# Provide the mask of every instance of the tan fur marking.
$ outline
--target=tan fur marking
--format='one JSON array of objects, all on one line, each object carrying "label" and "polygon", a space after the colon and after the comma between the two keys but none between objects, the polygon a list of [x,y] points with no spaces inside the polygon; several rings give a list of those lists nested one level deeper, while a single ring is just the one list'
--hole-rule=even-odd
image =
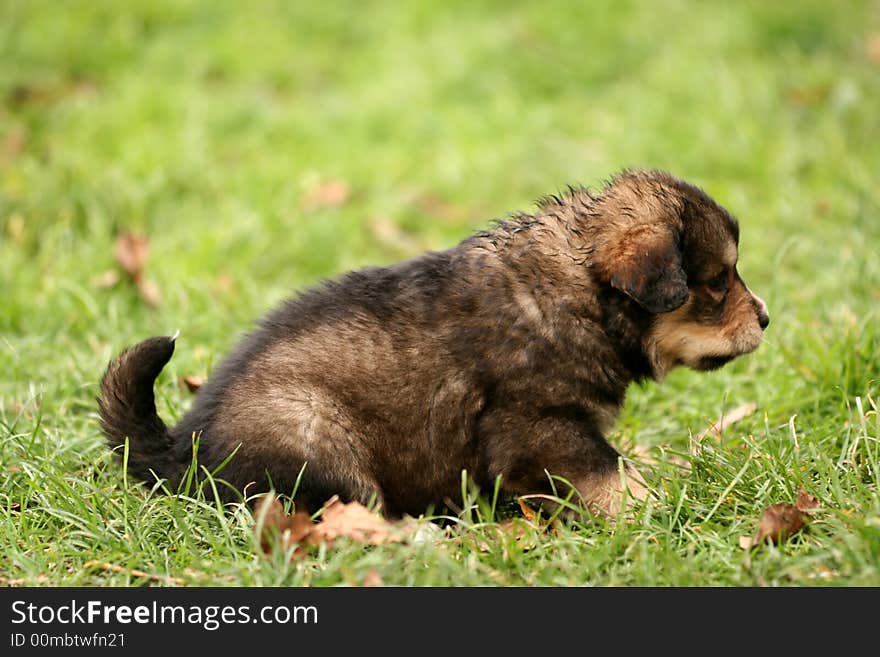
[{"label": "tan fur marking", "polygon": [[722,355],[730,352],[732,348],[731,340],[720,332],[718,327],[700,325],[686,320],[689,303],[676,311],[658,316],[650,335],[646,351],[651,359],[657,378],[663,378],[675,365],[696,363],[701,357],[708,355]]},{"label": "tan fur marking", "polygon": [[738,258],[738,250],[736,244],[731,241],[726,244],[724,251],[721,257],[722,262],[728,267],[732,267],[736,265]]},{"label": "tan fur marking", "polygon": [[338,376],[344,371],[350,374],[354,363],[366,369],[377,367],[382,361],[382,341],[378,340],[379,332],[368,333],[374,340],[364,340],[363,335],[342,325],[320,327],[299,339],[279,342],[262,353],[249,369],[229,390],[227,403],[219,412],[219,420],[234,433],[263,435],[266,445],[275,449],[279,446],[308,462],[320,463],[320,469],[355,480],[365,491],[378,489],[376,482],[364,476],[368,472],[364,441],[342,404],[325,391],[321,384],[321,375]]},{"label": "tan fur marking", "polygon": [[620,513],[624,508],[624,504],[629,508],[648,498],[649,490],[642,477],[632,465],[627,464],[623,473],[616,470],[605,474],[591,474],[576,484],[576,488],[585,506],[598,515],[613,517]]},{"label": "tan fur marking", "polygon": [[719,325],[704,325],[689,320],[688,315],[694,302],[693,297],[682,307],[672,312],[658,315],[645,343],[645,349],[654,366],[656,378],[661,379],[676,365],[696,366],[701,358],[715,356],[739,356],[755,350],[761,344],[762,334],[752,302],[752,294],[744,287],[739,291],[732,290],[725,314],[725,321]]},{"label": "tan fur marking", "polygon": [[520,287],[514,288],[513,297],[518,306],[531,323],[539,327],[543,325],[544,316],[540,308],[533,295]]}]

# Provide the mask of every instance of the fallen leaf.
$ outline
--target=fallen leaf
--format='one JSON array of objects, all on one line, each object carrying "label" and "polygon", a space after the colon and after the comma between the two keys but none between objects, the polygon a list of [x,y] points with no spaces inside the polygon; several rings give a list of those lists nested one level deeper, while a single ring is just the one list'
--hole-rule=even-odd
[{"label": "fallen leaf", "polygon": [[296,544],[292,559],[303,557],[306,545],[332,547],[337,539],[344,538],[371,545],[379,545],[389,542],[398,542],[402,540],[402,534],[398,527],[357,502],[343,503],[336,495],[326,502],[322,509],[319,522],[314,522],[307,512],[300,511],[290,515],[284,514],[282,505],[275,497],[268,496],[261,499],[255,510],[256,517],[263,518],[259,536],[261,549],[268,554],[276,543],[284,551]]},{"label": "fallen leaf", "polygon": [[309,210],[321,208],[334,208],[342,205],[350,198],[350,187],[343,181],[336,180],[324,183],[315,188],[308,194],[303,203],[304,209]]},{"label": "fallen leaf", "polygon": [[118,236],[115,244],[114,253],[117,262],[126,274],[135,282],[142,278],[150,247],[148,238],[142,235],[125,231]]},{"label": "fallen leaf", "polygon": [[204,383],[204,377],[191,375],[192,376],[184,376],[180,378],[181,384],[187,388],[191,393],[195,393],[201,388]]},{"label": "fallen leaf", "polygon": [[690,451],[693,456],[699,453],[701,444],[704,438],[712,432],[719,440],[724,430],[725,430],[734,424],[751,415],[757,410],[757,404],[754,402],[747,402],[729,411],[725,411],[719,419],[691,440]]},{"label": "fallen leaf", "polygon": [[517,501],[524,517],[530,522],[535,522],[537,518],[536,512],[520,497]]},{"label": "fallen leaf", "polygon": [[771,505],[764,511],[760,519],[754,536],[750,538],[745,536],[740,538],[740,547],[747,550],[766,541],[780,543],[803,529],[809,518],[809,514],[819,506],[818,499],[808,493],[804,489],[800,489],[795,504],[781,503]]},{"label": "fallen leaf", "polygon": [[[255,514],[257,518],[263,517],[262,526],[258,523],[260,546],[264,553],[271,553],[274,544],[278,544],[280,548],[286,550],[293,544],[304,543],[305,538],[312,532],[313,523],[308,513],[302,511],[289,515],[285,514],[282,505],[278,499],[272,496],[267,496],[260,499],[255,508]],[[297,557],[303,552],[302,545],[298,546],[292,557]]]},{"label": "fallen leaf", "polygon": [[[525,497],[518,497],[517,500],[524,519],[527,525],[544,533],[550,532],[558,536],[561,535],[559,518],[547,519],[542,522],[536,510],[527,503]],[[525,528],[520,521],[515,528],[518,541],[525,535]],[[504,525],[503,529],[509,529],[508,523],[514,519],[510,519],[510,521],[505,521],[499,524]]]},{"label": "fallen leaf", "polygon": [[804,525],[804,513],[795,506],[787,503],[777,503],[767,508],[760,519],[754,540],[755,545],[766,540],[777,543],[781,542],[802,529]]},{"label": "fallen leaf", "polygon": [[725,411],[719,419],[699,435],[697,439],[701,440],[710,433],[714,433],[720,436],[722,432],[734,424],[751,415],[757,410],[757,404],[754,402],[747,402],[729,411]]},{"label": "fallen leaf", "polygon": [[802,488],[799,490],[797,499],[795,505],[798,510],[808,513],[816,509],[820,506],[818,499],[814,496],[808,493]]},{"label": "fallen leaf", "polygon": [[347,538],[373,545],[378,545],[388,542],[394,542],[400,540],[393,525],[377,514],[370,511],[358,502],[344,503],[335,496],[324,505],[321,515],[321,522],[314,526],[312,533],[320,543],[331,544],[338,538]]},{"label": "fallen leaf", "polygon": [[149,305],[154,307],[160,304],[161,298],[158,286],[152,281],[146,279],[144,272],[150,249],[149,240],[146,236],[126,231],[120,234],[115,242],[114,254],[117,262],[123,270],[135,284],[143,300]]}]

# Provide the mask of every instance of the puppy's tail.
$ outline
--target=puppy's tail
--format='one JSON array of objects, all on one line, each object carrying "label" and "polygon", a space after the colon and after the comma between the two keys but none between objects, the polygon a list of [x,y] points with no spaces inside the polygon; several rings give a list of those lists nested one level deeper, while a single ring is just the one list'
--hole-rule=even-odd
[{"label": "puppy's tail", "polygon": [[145,481],[152,481],[151,471],[160,477],[171,479],[174,484],[179,476],[179,465],[174,463],[172,456],[172,439],[167,427],[157,414],[153,389],[154,381],[172,356],[177,335],[169,337],[153,337],[128,348],[109,364],[101,383],[101,392],[98,401],[101,427],[110,445],[119,457],[123,458],[123,446],[127,438],[129,443],[128,470],[131,474]]}]

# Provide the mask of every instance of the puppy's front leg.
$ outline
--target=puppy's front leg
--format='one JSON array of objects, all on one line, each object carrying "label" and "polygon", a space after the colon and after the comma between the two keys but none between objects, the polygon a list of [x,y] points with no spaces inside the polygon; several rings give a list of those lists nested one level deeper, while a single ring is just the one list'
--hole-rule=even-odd
[{"label": "puppy's front leg", "polygon": [[580,480],[572,482],[585,506],[595,513],[605,516],[615,516],[626,508],[630,508],[647,499],[650,493],[644,480],[632,464],[621,460],[621,466],[611,471],[599,473],[591,473]]},{"label": "puppy's front leg", "polygon": [[[620,455],[603,437],[587,411],[573,406],[543,408],[524,415],[520,410],[496,409],[484,414],[479,425],[486,444],[491,479],[500,474],[504,491],[517,495],[553,493],[553,483],[547,475],[556,475],[571,483],[580,502],[594,514],[613,518],[621,511],[646,499],[650,492],[643,479],[632,465],[624,461]],[[556,493],[563,497],[569,492],[560,489],[557,480]]]}]

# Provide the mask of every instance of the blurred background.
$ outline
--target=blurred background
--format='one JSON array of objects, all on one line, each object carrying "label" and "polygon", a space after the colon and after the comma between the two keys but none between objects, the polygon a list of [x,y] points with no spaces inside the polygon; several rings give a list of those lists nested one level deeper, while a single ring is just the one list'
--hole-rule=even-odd
[{"label": "blurred background", "polygon": [[[110,355],[131,341],[181,328],[187,347],[175,362],[190,372],[205,373],[253,319],[293,289],[361,265],[385,263],[454,244],[473,230],[571,184],[598,185],[625,166],[660,167],[703,187],[742,223],[741,272],[753,289],[767,299],[774,322],[763,355],[725,371],[785,372],[786,398],[795,407],[818,385],[840,386],[842,375],[860,386],[877,373],[875,333],[863,337],[878,303],[877,239],[880,234],[880,2],[736,2],[634,1],[510,2],[257,2],[140,0],[72,2],[3,0],[0,4],[0,360],[6,380],[0,393],[10,409],[42,385],[60,409],[71,403],[89,409],[97,377]],[[155,298],[140,291],[120,271],[117,239],[126,231],[138,234],[150,251],[142,266]],[[856,370],[822,372],[849,358]],[[736,385],[773,386],[745,376]],[[828,343],[841,344],[839,357],[828,358]]]}]

